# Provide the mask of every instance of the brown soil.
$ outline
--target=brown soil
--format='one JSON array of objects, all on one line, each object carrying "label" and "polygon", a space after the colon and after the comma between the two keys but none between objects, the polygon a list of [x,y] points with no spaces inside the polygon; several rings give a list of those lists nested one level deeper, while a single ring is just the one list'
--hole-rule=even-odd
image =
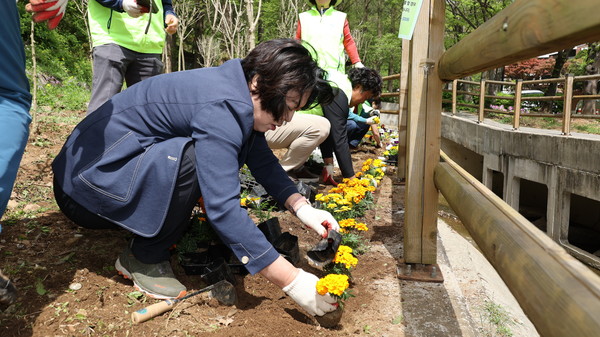
[{"label": "brown soil", "polygon": [[[377,206],[368,212],[363,220],[371,229],[365,234],[373,248],[359,258],[359,264],[353,271],[352,291],[357,296],[348,300],[339,326],[332,329],[323,328],[279,289],[259,276],[237,276],[238,304],[230,307],[221,305],[205,296],[192,297],[177,305],[175,309],[139,325],[131,324],[131,313],[159,301],[130,295],[134,290],[131,282],[117,275],[114,268],[115,259],[123,248],[130,234],[126,231],[114,230],[93,231],[80,228],[68,220],[58,209],[53,198],[51,185],[52,175],[50,165],[77,119],[49,118],[53,113],[39,116],[39,132],[31,135],[8,212],[2,220],[3,230],[0,240],[0,265],[18,287],[18,301],[0,314],[0,336],[190,336],[207,335],[230,336],[342,336],[372,334],[379,336],[399,336],[404,329],[396,272],[401,244],[401,212],[391,212],[401,208],[401,200],[393,200],[392,195],[394,167],[390,168],[375,196]],[[301,255],[305,256],[306,250],[317,242],[315,235],[304,228],[296,218],[286,212],[277,212],[283,230],[299,237]],[[186,276],[174,255],[171,261],[180,280],[192,291],[201,288],[200,276]],[[377,157],[383,150],[364,146],[352,155],[357,169],[364,160]],[[322,277],[323,271],[301,260],[299,266]],[[75,283],[82,285],[78,291],[68,289]],[[319,191],[327,189],[321,184]]]}]

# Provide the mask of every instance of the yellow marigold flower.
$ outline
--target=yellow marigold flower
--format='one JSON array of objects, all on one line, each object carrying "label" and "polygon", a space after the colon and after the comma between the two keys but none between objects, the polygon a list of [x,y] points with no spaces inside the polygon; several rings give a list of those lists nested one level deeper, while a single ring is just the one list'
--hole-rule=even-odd
[{"label": "yellow marigold flower", "polygon": [[349,219],[344,219],[339,221],[340,228],[341,227],[354,227],[355,223],[355,219],[351,218],[347,218]]},{"label": "yellow marigold flower", "polygon": [[368,228],[366,224],[364,223],[357,223],[354,225],[354,229],[355,228],[360,231],[368,231]]},{"label": "yellow marigold flower", "polygon": [[375,159],[373,162],[373,166],[376,167],[381,167],[385,166],[384,162],[380,159]]},{"label": "yellow marigold flower", "polygon": [[247,199],[245,198],[241,198],[240,201],[241,206],[246,207],[247,203]]},{"label": "yellow marigold flower", "polygon": [[317,282],[316,287],[317,292],[321,295],[325,295],[327,293],[337,296],[341,296],[344,292],[349,286],[348,277],[347,275],[337,274],[329,274],[322,278]]},{"label": "yellow marigold flower", "polygon": [[331,208],[332,209],[337,207],[337,204],[335,203],[328,203],[327,206],[327,208]]}]

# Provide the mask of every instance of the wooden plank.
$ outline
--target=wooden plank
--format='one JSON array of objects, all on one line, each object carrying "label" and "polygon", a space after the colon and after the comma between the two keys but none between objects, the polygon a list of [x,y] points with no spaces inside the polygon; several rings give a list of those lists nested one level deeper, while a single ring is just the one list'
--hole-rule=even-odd
[{"label": "wooden plank", "polygon": [[407,263],[422,263],[423,197],[424,165],[425,155],[424,157],[423,135],[425,131],[426,101],[427,97],[426,92],[427,86],[422,62],[427,59],[427,53],[429,46],[429,16],[430,0],[424,0],[415,27],[413,37],[410,41],[410,53],[408,85],[407,136],[407,164],[405,198],[404,239],[404,258]]},{"label": "wooden plank", "polygon": [[563,126],[562,131],[563,135],[570,135],[571,110],[572,101],[573,85],[574,79],[572,74],[568,74],[565,79],[565,83],[564,88],[565,91],[563,107]]},{"label": "wooden plank", "polygon": [[600,15],[592,15],[598,12],[598,0],[517,0],[508,6],[444,53],[440,60],[440,77],[444,80],[452,80],[530,58],[581,44],[600,40]]},{"label": "wooden plank", "polygon": [[521,96],[523,81],[522,79],[518,79],[516,85],[515,89],[514,108],[513,129],[518,131],[520,123],[521,105]]},{"label": "wooden plank", "polygon": [[435,183],[487,258],[497,271],[520,304],[524,311],[534,324],[541,336],[550,337],[576,336],[581,337],[596,337],[600,331],[600,278],[517,212],[482,184],[448,158],[448,162],[439,164],[435,172]]},{"label": "wooden plank", "polygon": [[445,0],[433,0],[431,4],[430,15],[428,62],[431,59],[431,67],[428,72],[426,80],[427,82],[426,119],[424,139],[425,162],[423,187],[424,191],[423,207],[422,264],[435,264],[437,257],[437,226],[439,193],[434,182],[434,171],[440,160],[442,96],[443,83],[439,78],[438,69],[435,65],[444,51]]},{"label": "wooden plank", "polygon": [[484,121],[485,103],[486,82],[486,81],[487,80],[483,79],[481,80],[480,89],[479,107],[478,114],[478,118],[477,122],[480,123]]},{"label": "wooden plank", "polygon": [[452,84],[452,101],[451,99],[452,105],[452,115],[455,115],[457,111],[457,91],[458,81],[459,80],[455,79]]},{"label": "wooden plank", "polygon": [[396,172],[397,181],[401,182],[406,180],[407,165],[407,124],[408,102],[408,85],[410,66],[410,41],[404,39],[402,43],[401,68],[401,72],[399,80],[400,84],[400,88],[398,93],[399,107],[398,114],[399,112],[398,121],[398,135],[399,139],[398,146],[398,168]]},{"label": "wooden plank", "polygon": [[433,171],[439,161],[441,114],[442,83],[439,79],[435,65],[442,53],[443,44],[444,0],[424,0],[417,22],[411,45],[407,126],[407,174],[405,194],[404,255],[406,263],[415,263],[432,264],[436,262],[437,252],[437,214],[438,192],[433,183]]}]

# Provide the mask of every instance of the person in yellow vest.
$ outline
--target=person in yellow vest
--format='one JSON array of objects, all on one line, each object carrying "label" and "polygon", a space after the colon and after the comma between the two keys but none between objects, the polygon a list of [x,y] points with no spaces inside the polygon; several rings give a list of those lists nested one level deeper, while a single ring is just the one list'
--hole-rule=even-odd
[{"label": "person in yellow vest", "polygon": [[[357,51],[356,45],[351,33],[346,13],[336,10],[333,6],[338,5],[342,0],[307,0],[313,6],[307,11],[300,13],[296,34],[296,39],[301,40],[311,47],[312,53],[321,68],[327,72],[327,80],[331,81],[332,85],[340,89],[333,102],[325,106],[320,106],[308,111],[299,111],[292,123],[310,125],[314,128],[322,128],[329,124],[329,131],[325,138],[321,138],[325,132],[321,132],[319,137],[306,138],[308,142],[318,139],[325,165],[320,179],[327,184],[338,185],[333,178],[334,172],[334,153],[344,178],[353,178],[354,174],[346,130],[349,107],[359,104],[370,98],[380,90],[380,75],[373,70],[361,73],[362,80],[368,77],[369,83],[369,90],[362,86],[354,86],[345,73],[345,51],[354,68],[364,68]],[[290,176],[294,177],[312,179],[301,167],[296,167]],[[325,117],[329,123],[318,123],[301,114],[305,113]],[[275,149],[280,138],[276,139],[267,132],[266,136],[270,146]],[[293,157],[288,151],[286,157]],[[296,128],[291,124],[287,129]],[[312,134],[305,131],[306,135]]]},{"label": "person in yellow vest", "polygon": [[171,0],[156,1],[152,0],[89,0],[88,13],[93,49],[93,74],[91,98],[88,107],[88,114],[94,111],[113,96],[121,91],[124,81],[128,87],[140,81],[163,72],[161,57],[166,35],[175,33],[178,27],[179,20],[173,9]]}]

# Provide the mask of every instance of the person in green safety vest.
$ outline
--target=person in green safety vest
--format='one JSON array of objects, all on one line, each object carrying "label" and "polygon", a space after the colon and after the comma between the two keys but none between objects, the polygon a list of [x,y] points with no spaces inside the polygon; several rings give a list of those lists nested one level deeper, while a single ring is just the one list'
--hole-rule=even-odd
[{"label": "person in green safety vest", "polygon": [[[321,180],[327,184],[338,185],[333,178],[334,172],[334,153],[344,178],[353,178],[354,176],[346,132],[346,122],[350,105],[358,103],[352,99],[357,94],[353,92],[353,86],[345,71],[345,59],[344,50],[354,68],[363,68],[354,40],[351,34],[346,14],[333,8],[342,0],[308,0],[312,7],[307,11],[300,13],[297,27],[296,38],[303,41],[312,47],[313,55],[321,68],[327,72],[327,79],[336,87],[340,89],[333,103],[327,106],[318,107],[310,111],[298,112],[324,116],[330,123],[330,134],[320,146],[325,166],[322,173]],[[363,100],[372,97],[370,93],[366,92]]]},{"label": "person in green safety vest", "polygon": [[93,48],[93,70],[92,91],[90,101],[88,105],[88,114],[94,111],[113,96],[121,91],[124,81],[128,87],[142,80],[163,73],[163,64],[161,60],[166,34],[174,34],[178,28],[179,20],[173,9],[171,0],[89,0],[88,15]]}]

